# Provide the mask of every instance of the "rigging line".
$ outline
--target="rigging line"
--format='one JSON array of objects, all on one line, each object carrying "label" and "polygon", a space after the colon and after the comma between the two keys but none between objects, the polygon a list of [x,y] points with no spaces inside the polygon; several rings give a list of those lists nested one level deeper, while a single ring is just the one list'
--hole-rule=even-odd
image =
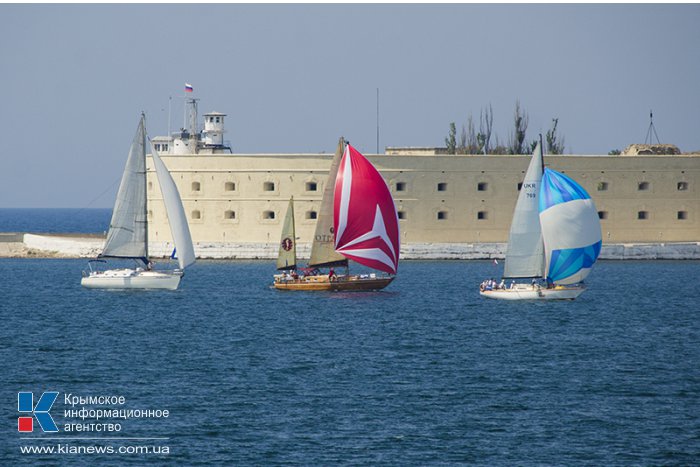
[{"label": "rigging line", "polygon": [[93,199],[86,205],[78,210],[75,214],[79,214],[83,211],[87,209],[95,202],[103,196],[115,186],[121,180],[121,176],[118,176],[110,186],[109,186],[102,192]]}]

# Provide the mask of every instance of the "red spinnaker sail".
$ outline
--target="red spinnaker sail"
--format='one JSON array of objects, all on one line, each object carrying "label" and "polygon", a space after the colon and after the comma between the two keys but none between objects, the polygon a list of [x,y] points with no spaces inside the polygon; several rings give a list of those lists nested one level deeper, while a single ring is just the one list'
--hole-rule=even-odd
[{"label": "red spinnaker sail", "polygon": [[348,144],[345,149],[336,179],[334,195],[334,219],[335,247],[337,251],[346,257],[366,266],[392,274],[396,273],[398,265],[400,243],[398,218],[394,202],[386,182],[370,162],[354,148]]}]

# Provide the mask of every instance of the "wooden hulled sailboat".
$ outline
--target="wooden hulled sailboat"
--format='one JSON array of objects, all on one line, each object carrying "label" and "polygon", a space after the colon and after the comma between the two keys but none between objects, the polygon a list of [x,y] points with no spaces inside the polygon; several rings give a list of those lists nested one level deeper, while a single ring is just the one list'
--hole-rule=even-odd
[{"label": "wooden hulled sailboat", "polygon": [[[161,189],[166,210],[177,255],[179,268],[171,271],[152,269],[148,249],[147,197],[146,192],[146,141],[145,118],[143,114],[132,143],[114,207],[109,230],[103,251],[96,260],[89,261],[90,270],[84,272],[81,285],[87,288],[132,289],[177,289],[186,267],[195,262],[195,256],[191,236],[178,190],[167,169],[155,150],[151,147],[154,166]],[[104,263],[106,259],[132,259],[138,263],[133,269],[128,268],[104,270],[93,269],[94,263]]]},{"label": "wooden hulled sailboat", "polygon": [[[399,254],[399,223],[394,203],[386,183],[371,163],[361,154],[341,138],[330,169],[328,180],[325,186],[308,268],[296,270],[291,273],[275,275],[274,287],[283,290],[377,290],[386,287],[394,278],[397,270]],[[349,259],[381,272],[357,275],[349,274]],[[279,257],[289,254],[283,248],[289,237],[283,232]],[[336,273],[334,268],[344,269],[343,273]],[[321,268],[330,268],[327,273],[321,272]]]},{"label": "wooden hulled sailboat", "polygon": [[[544,166],[541,140],[535,149],[521,188],[512,221],[502,281],[500,286],[488,280],[481,283],[480,292],[483,297],[510,300],[574,299],[586,290],[583,281],[589,274],[600,252],[602,240],[600,223],[595,205],[586,191],[570,177]],[[517,283],[515,279],[529,279],[530,283]]]}]

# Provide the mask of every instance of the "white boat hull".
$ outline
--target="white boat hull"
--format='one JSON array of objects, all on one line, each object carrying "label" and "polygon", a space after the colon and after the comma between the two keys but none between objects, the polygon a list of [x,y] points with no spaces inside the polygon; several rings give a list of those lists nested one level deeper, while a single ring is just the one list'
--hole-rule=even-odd
[{"label": "white boat hull", "polygon": [[155,271],[124,269],[99,271],[91,272],[81,280],[81,286],[88,288],[113,289],[159,289],[176,290],[183,274],[181,271]]},{"label": "white boat hull", "polygon": [[584,292],[586,288],[582,285],[570,286],[565,287],[559,286],[552,288],[544,288],[521,285],[515,287],[508,289],[485,290],[480,291],[480,295],[487,298],[506,300],[572,300],[576,298]]}]

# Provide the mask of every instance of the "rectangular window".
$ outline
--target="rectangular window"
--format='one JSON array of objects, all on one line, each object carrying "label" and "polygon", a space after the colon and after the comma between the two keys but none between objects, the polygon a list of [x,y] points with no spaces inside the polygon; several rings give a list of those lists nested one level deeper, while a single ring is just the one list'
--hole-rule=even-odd
[{"label": "rectangular window", "polygon": [[638,211],[637,215],[637,219],[640,220],[644,220],[648,219],[648,212],[646,211]]},{"label": "rectangular window", "polygon": [[274,191],[275,189],[275,183],[273,182],[264,182],[263,186],[263,190],[266,191]]},{"label": "rectangular window", "polygon": [[680,191],[686,191],[688,188],[688,183],[686,182],[678,182],[677,186],[677,190]]},{"label": "rectangular window", "polygon": [[317,191],[317,183],[315,182],[306,182],[305,187],[307,192],[308,191]]},{"label": "rectangular window", "polygon": [[677,214],[677,219],[680,220],[686,220],[688,219],[688,215],[687,211],[678,211]]},{"label": "rectangular window", "polygon": [[638,183],[638,191],[645,191],[649,190],[650,186],[649,182],[644,181]]},{"label": "rectangular window", "polygon": [[606,211],[598,211],[598,215],[599,219],[603,220],[608,218],[608,212]]},{"label": "rectangular window", "polygon": [[447,183],[445,182],[441,182],[437,184],[437,191],[441,191],[440,192],[448,190],[447,189]]},{"label": "rectangular window", "polygon": [[396,191],[405,191],[406,189],[406,182],[397,182],[396,185]]},{"label": "rectangular window", "polygon": [[480,220],[484,220],[488,219],[488,212],[486,211],[479,211],[477,215],[477,219]]},{"label": "rectangular window", "polygon": [[486,191],[488,188],[488,183],[484,182],[480,182],[479,184],[478,182],[477,190],[480,191]]},{"label": "rectangular window", "polygon": [[439,211],[437,214],[437,219],[440,220],[445,220],[448,218],[448,214],[447,211]]},{"label": "rectangular window", "polygon": [[600,191],[607,191],[609,186],[608,182],[599,182],[597,186],[597,190]]}]

